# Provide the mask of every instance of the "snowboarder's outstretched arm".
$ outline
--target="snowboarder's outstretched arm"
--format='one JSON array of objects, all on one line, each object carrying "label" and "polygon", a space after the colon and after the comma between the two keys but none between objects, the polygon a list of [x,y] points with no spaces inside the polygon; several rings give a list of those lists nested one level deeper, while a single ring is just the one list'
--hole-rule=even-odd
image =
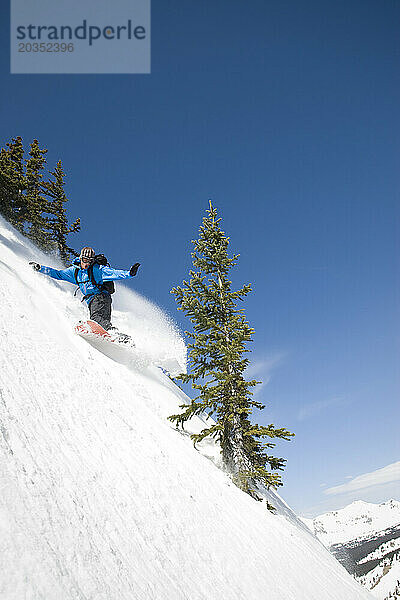
[{"label": "snowboarder's outstretched arm", "polygon": [[75,277],[75,267],[72,266],[66,269],[62,270],[53,269],[53,268],[45,266],[40,266],[38,271],[55,279],[60,280],[66,281],[71,283],[76,284]]},{"label": "snowboarder's outstretched arm", "polygon": [[[134,277],[135,276],[140,265],[139,263],[135,263],[129,270],[119,270],[106,266],[100,266],[97,264],[94,265],[94,270],[100,275],[95,275],[96,281],[102,280],[107,281],[117,280]],[[39,263],[29,262],[33,269],[58,280],[63,280],[71,283],[76,284],[75,274],[76,268],[75,266],[68,267],[67,269],[61,270],[54,269],[46,266],[41,266]]]},{"label": "snowboarder's outstretched arm", "polygon": [[128,278],[135,276],[140,265],[139,263],[135,263],[130,270],[122,270],[114,269],[110,267],[106,266],[102,266],[100,267],[102,279],[103,281],[107,281],[118,280]]}]

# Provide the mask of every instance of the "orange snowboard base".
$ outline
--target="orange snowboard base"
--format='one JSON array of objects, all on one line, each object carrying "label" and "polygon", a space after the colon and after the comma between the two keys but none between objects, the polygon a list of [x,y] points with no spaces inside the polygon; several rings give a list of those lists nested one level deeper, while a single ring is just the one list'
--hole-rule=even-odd
[{"label": "orange snowboard base", "polygon": [[92,320],[86,321],[79,321],[74,329],[77,334],[82,335],[94,334],[99,336],[110,341],[114,341],[108,332],[100,325],[96,322]]}]

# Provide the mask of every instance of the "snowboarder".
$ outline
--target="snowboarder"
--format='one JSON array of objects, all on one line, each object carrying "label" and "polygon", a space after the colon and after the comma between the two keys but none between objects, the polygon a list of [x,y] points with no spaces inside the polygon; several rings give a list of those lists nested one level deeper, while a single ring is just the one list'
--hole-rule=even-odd
[{"label": "snowboarder", "polygon": [[58,280],[63,280],[78,285],[89,308],[90,319],[101,325],[105,330],[115,334],[118,341],[131,341],[130,336],[118,332],[111,322],[111,308],[112,300],[111,295],[114,290],[113,281],[134,277],[141,263],[136,263],[128,270],[116,270],[107,265],[107,261],[103,255],[97,255],[92,247],[83,247],[80,253],[79,259],[75,260],[72,266],[62,270],[58,270],[33,262],[29,263],[34,270]]}]

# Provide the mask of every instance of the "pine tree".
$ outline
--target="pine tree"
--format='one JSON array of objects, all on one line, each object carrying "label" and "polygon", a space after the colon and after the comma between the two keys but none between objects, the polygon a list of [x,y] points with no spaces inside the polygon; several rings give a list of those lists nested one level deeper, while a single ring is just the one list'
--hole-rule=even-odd
[{"label": "pine tree", "polygon": [[70,264],[72,256],[77,256],[76,252],[67,245],[66,239],[69,234],[80,230],[80,219],[78,218],[73,224],[69,226],[65,205],[68,200],[64,191],[65,183],[65,172],[63,171],[61,159],[59,160],[54,171],[50,173],[55,179],[52,181],[42,183],[43,190],[50,199],[47,205],[47,211],[50,216],[48,228],[56,244],[60,257],[65,265]]},{"label": "pine tree", "polygon": [[6,149],[2,148],[0,152],[0,214],[10,222],[13,216],[13,188],[12,184],[13,170],[9,153]]},{"label": "pine tree", "polygon": [[27,211],[27,218],[30,224],[26,235],[44,251],[50,251],[55,249],[55,244],[48,230],[50,223],[49,218],[44,215],[48,212],[49,205],[42,193],[42,183],[44,166],[46,161],[45,155],[48,149],[40,149],[38,141],[35,138],[30,147],[29,158],[26,164],[26,192],[25,196]]},{"label": "pine tree", "polygon": [[13,138],[11,142],[7,144],[8,149],[2,148],[0,152],[0,213],[14,226],[20,231],[23,232],[27,212],[25,200],[23,194],[25,187],[25,183],[23,159],[24,152],[22,139],[19,135],[17,138]]},{"label": "pine tree", "polygon": [[52,173],[54,180],[44,181],[43,174],[46,161],[47,149],[41,149],[36,139],[31,143],[29,157],[26,161],[26,170],[24,170],[24,152],[22,138],[18,136],[0,150],[0,212],[11,224],[37,244],[42,249],[46,251],[58,250],[61,258],[65,264],[70,262],[71,256],[75,256],[76,252],[67,245],[66,238],[68,234],[80,230],[80,218],[69,226],[65,208],[65,204],[68,200],[64,191],[64,180],[65,174],[60,160]]},{"label": "pine tree", "polygon": [[191,371],[176,378],[185,383],[191,382],[198,395],[189,405],[182,405],[183,413],[168,417],[178,426],[182,425],[193,416],[205,412],[214,417],[214,424],[191,436],[195,444],[209,436],[216,438],[220,444],[223,463],[236,485],[253,497],[258,499],[256,488],[258,484],[276,487],[282,485],[280,474],[276,471],[282,470],[286,461],[268,454],[269,449],[276,445],[270,441],[264,443],[263,438],[280,438],[288,440],[293,434],[283,428],[276,429],[273,424],[263,426],[250,422],[253,409],[265,409],[263,405],[252,398],[254,388],[259,382],[254,380],[246,381],[245,371],[250,362],[244,355],[247,351],[246,344],[251,341],[254,331],[246,320],[242,310],[236,307],[252,289],[249,284],[236,291],[232,291],[232,282],[227,278],[231,268],[236,265],[239,255],[228,256],[229,239],[221,229],[217,212],[210,201],[210,207],[199,231],[199,239],[194,242],[193,265],[196,270],[190,270],[190,281],[171,290],[178,304],[178,310],[182,310],[191,319],[194,333],[185,332],[191,341],[188,345]]}]

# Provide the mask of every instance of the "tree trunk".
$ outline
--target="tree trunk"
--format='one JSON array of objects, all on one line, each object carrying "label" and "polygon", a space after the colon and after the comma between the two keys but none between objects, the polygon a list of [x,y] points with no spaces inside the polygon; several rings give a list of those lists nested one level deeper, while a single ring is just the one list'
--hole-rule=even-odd
[{"label": "tree trunk", "polygon": [[[240,478],[241,474],[251,469],[251,465],[245,453],[244,448],[243,433],[241,427],[239,414],[234,411],[233,422],[230,426],[225,425],[224,430],[223,457],[223,461],[228,470],[236,477]],[[223,297],[222,288],[222,282],[219,270],[218,273],[218,284],[220,291],[221,302],[225,316],[224,330],[227,347],[229,346],[230,340],[226,323],[227,319],[226,314],[226,309]],[[228,371],[229,375],[234,375],[234,368],[232,364],[228,364]],[[234,398],[234,390],[231,385],[227,395]]]}]

